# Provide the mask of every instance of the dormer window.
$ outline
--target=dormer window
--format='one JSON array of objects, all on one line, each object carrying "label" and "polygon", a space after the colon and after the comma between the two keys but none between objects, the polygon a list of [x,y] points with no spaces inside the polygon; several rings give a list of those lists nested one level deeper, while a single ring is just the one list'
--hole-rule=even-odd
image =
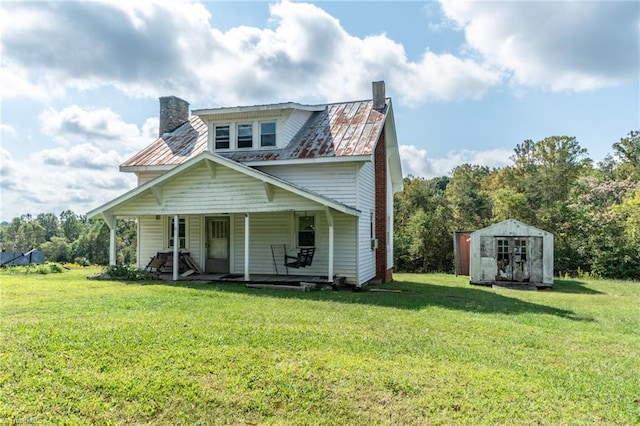
[{"label": "dormer window", "polygon": [[230,148],[230,125],[222,125],[220,126],[215,126],[215,150],[226,149]]},{"label": "dormer window", "polygon": [[272,147],[276,146],[276,122],[261,122],[260,125],[260,147]]},{"label": "dormer window", "polygon": [[210,137],[209,144],[211,151],[224,151],[261,149],[272,149],[277,147],[277,138],[276,134],[277,122],[276,118],[263,121],[258,119],[252,120],[242,119],[244,120],[232,120],[219,123],[212,123],[210,129]]},{"label": "dormer window", "polygon": [[237,129],[237,148],[252,148],[253,144],[253,124],[238,124]]}]

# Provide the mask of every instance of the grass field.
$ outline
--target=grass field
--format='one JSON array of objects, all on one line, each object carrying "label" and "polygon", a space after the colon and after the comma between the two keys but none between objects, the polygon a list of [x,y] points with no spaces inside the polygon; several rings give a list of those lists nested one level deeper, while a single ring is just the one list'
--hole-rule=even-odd
[{"label": "grass field", "polygon": [[95,281],[84,278],[96,269],[77,269],[58,274],[0,274],[0,424],[319,424],[323,425],[428,424],[640,424],[640,282],[557,280],[552,291],[528,292],[470,286],[464,276],[395,274],[396,282],[372,287],[399,290],[395,292],[320,291],[307,293],[249,289],[237,284],[226,284]]}]

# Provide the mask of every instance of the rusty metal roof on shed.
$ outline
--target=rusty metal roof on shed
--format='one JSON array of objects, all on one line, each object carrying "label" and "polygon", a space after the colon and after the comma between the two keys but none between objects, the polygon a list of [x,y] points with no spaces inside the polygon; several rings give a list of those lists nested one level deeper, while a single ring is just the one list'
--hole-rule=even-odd
[{"label": "rusty metal roof on shed", "polygon": [[[386,99],[386,108],[381,112],[374,109],[372,100],[368,100],[327,104],[318,111],[313,112],[308,121],[283,149],[262,149],[227,151],[216,151],[219,155],[243,163],[280,160],[308,159],[372,155],[391,104],[390,99]],[[121,165],[121,170],[131,170],[159,166],[171,166],[180,164],[207,150],[208,130],[203,120],[198,115],[192,115],[187,122],[172,132],[164,135]]]}]

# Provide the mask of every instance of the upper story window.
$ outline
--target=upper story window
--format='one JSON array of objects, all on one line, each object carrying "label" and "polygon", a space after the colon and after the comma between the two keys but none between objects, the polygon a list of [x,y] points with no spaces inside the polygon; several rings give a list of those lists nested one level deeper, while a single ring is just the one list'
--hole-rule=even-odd
[{"label": "upper story window", "polygon": [[253,124],[238,124],[237,129],[237,148],[251,148],[253,145]]},{"label": "upper story window", "polygon": [[215,150],[224,149],[230,149],[230,125],[222,125],[220,126],[215,126]]},{"label": "upper story window", "polygon": [[276,138],[276,120],[270,121],[263,121],[256,119],[255,120],[229,121],[218,124],[213,122],[210,135],[211,150],[214,151],[234,150],[238,149],[273,148],[277,147]]},{"label": "upper story window", "polygon": [[260,147],[272,147],[276,146],[276,122],[261,122],[260,125]]}]

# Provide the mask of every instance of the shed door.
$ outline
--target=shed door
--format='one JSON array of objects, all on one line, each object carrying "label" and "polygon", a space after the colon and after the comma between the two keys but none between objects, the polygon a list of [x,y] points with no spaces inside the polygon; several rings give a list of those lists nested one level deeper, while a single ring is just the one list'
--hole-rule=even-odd
[{"label": "shed door", "polygon": [[228,216],[221,218],[207,218],[207,242],[206,240],[207,249],[206,272],[213,273],[229,273],[229,245],[230,241],[229,237],[230,231]]},{"label": "shed door", "polygon": [[496,252],[497,270],[496,281],[507,281],[528,282],[530,278],[530,260],[528,244],[528,238],[524,237],[496,237]]}]

